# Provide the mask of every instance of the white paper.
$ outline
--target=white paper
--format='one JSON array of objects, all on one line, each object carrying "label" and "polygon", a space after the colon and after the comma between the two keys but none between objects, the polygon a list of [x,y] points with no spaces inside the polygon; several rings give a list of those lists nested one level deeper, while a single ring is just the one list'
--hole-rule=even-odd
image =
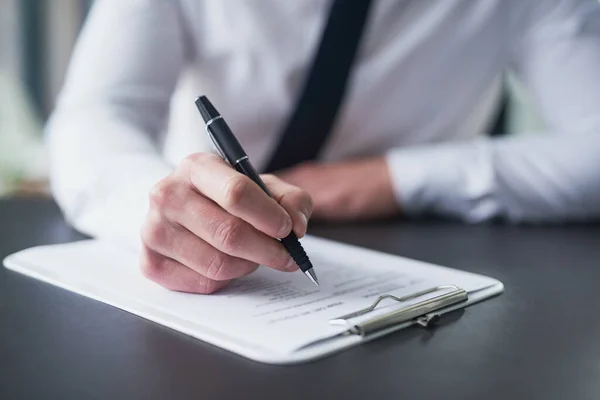
[{"label": "white paper", "polygon": [[[186,327],[181,330],[219,345],[230,343],[230,349],[245,348],[258,352],[288,354],[315,341],[337,335],[347,328],[329,324],[329,320],[368,306],[380,295],[388,293],[400,296],[438,285],[454,284],[472,292],[486,288],[498,283],[490,278],[320,239],[306,237],[303,242],[322,285],[317,288],[301,272],[285,273],[262,267],[250,276],[236,280],[224,290],[212,295],[196,295],[169,291],[143,278],[137,267],[137,256],[111,243],[92,241],[30,249],[9,258],[6,263],[9,267],[168,325]],[[392,303],[382,307],[398,307]]]}]

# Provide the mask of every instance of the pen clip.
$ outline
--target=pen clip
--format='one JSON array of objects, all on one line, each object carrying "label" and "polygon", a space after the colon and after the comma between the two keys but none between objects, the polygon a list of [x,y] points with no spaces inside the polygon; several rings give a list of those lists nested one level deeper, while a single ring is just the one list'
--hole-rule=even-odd
[{"label": "pen clip", "polygon": [[[424,327],[435,321],[439,318],[439,310],[468,300],[468,295],[466,291],[454,285],[443,285],[430,288],[414,293],[399,297],[389,294],[382,295],[370,306],[352,313],[330,320],[330,324],[339,325],[343,325],[348,327],[347,334],[353,334],[364,336],[388,327],[406,322],[413,321]],[[441,293],[437,295],[399,309],[395,309],[389,312],[375,316],[365,321],[355,323],[349,322],[350,319],[365,315],[375,310],[381,301],[387,299],[391,299],[400,303],[412,300],[433,293]]]}]

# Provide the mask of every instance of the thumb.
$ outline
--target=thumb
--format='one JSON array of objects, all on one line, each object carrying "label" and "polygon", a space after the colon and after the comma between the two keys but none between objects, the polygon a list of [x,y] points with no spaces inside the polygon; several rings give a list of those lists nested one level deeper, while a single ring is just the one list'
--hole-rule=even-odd
[{"label": "thumb", "polygon": [[292,219],[293,229],[294,233],[299,237],[303,237],[307,230],[308,221],[313,211],[313,201],[309,194],[304,190],[283,181],[274,175],[267,174],[261,176],[271,193],[274,199],[285,209]]}]

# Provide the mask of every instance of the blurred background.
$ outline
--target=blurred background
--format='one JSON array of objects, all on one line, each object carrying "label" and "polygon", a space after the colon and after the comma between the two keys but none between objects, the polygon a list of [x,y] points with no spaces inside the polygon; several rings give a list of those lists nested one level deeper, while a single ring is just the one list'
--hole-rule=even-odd
[{"label": "blurred background", "polygon": [[[46,153],[43,144],[43,127],[51,111],[62,84],[70,56],[78,34],[92,5],[94,0],[0,0],[0,196],[49,196]],[[506,81],[507,104],[505,125],[508,132],[536,131],[543,127],[541,122],[532,106],[527,94],[511,76],[507,74]]]},{"label": "blurred background", "polygon": [[43,126],[54,105],[54,101],[60,89],[72,50],[78,33],[92,4],[92,0],[0,0],[0,196],[12,195],[47,195],[47,163],[43,145]]}]

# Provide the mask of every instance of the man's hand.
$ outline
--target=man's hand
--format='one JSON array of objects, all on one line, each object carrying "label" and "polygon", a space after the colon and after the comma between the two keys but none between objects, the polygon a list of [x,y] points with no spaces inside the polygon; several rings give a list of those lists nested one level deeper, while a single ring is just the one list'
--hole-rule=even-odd
[{"label": "man's hand", "polygon": [[172,174],[157,184],[150,193],[150,208],[141,234],[143,243],[140,267],[144,276],[172,290],[208,294],[220,289],[233,279],[251,273],[261,264],[282,271],[296,271],[298,267],[280,242],[275,238],[283,238],[293,230],[300,238],[305,234],[308,220],[313,208],[310,196],[304,191],[269,175],[262,177],[275,199],[270,198],[251,180],[233,169],[217,156],[211,154],[197,153],[186,158]]},{"label": "man's hand", "polygon": [[307,163],[276,174],[283,180],[293,185],[300,187],[308,192],[314,201],[314,211],[313,216],[320,219],[341,221],[367,219],[385,217],[399,213],[399,207],[394,194],[387,165],[383,157],[369,159],[328,164],[320,163]]}]

